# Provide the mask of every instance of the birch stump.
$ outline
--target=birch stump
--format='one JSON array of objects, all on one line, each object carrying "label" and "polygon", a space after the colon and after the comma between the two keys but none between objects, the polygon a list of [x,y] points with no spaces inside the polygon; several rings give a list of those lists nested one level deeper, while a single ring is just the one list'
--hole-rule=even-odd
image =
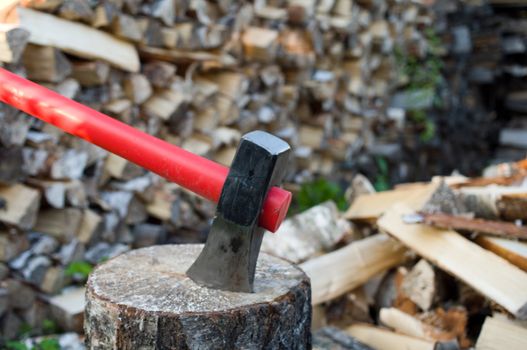
[{"label": "birch stump", "polygon": [[311,300],[309,279],[300,269],[286,261],[261,253],[259,258],[254,285],[254,293],[237,293],[206,288],[196,284],[184,274],[201,250],[203,245],[163,245],[134,250],[108,261],[94,270],[87,283],[85,321],[86,344],[88,349],[296,349],[311,349],[310,323],[311,319]]}]

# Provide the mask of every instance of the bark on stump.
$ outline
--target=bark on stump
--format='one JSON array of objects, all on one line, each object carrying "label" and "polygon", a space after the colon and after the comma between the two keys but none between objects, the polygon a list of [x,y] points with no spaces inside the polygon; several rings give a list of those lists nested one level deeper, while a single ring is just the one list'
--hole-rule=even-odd
[{"label": "bark on stump", "polygon": [[184,274],[201,250],[203,245],[164,245],[135,250],[108,261],[95,269],[88,281],[86,295],[85,328],[87,349],[311,349],[311,300],[309,279],[300,269],[286,261],[261,253],[258,262],[254,285],[255,293],[236,293],[205,288],[196,284]]}]

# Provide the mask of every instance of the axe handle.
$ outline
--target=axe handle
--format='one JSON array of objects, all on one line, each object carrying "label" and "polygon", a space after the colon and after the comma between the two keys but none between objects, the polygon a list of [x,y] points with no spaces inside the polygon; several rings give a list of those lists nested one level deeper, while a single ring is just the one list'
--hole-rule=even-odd
[{"label": "axe handle", "polygon": [[[0,68],[0,100],[33,116],[109,151],[145,168],[205,198],[217,203],[220,197],[229,169],[217,163],[189,152],[141,131],[41,86]],[[291,193],[274,186],[269,192],[259,219],[259,225],[272,232],[276,231],[285,217],[291,200]]]}]

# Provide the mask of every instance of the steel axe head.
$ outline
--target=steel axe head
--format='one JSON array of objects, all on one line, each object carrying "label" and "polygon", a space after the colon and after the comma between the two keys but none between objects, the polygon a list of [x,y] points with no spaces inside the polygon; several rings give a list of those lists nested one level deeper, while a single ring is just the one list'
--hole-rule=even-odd
[{"label": "steel axe head", "polygon": [[252,292],[256,265],[263,236],[265,230],[257,225],[264,201],[270,188],[278,184],[283,180],[290,152],[290,147],[286,142],[268,133],[261,131],[254,131],[243,136],[239,145],[221,194],[218,204],[215,217],[205,245],[199,256],[187,272],[188,276],[198,284],[217,289],[239,292]]}]

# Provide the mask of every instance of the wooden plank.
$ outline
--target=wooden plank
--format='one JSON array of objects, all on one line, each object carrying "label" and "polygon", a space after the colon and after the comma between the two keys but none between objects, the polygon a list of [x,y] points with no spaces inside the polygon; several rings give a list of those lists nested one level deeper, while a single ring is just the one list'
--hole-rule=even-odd
[{"label": "wooden plank", "polygon": [[408,188],[405,187],[400,189],[361,195],[356,198],[345,214],[345,218],[352,220],[375,220],[380,216],[388,209],[396,203],[405,201],[406,202],[413,201],[413,208],[418,211],[426,202],[429,199],[436,187],[436,184],[419,184]]},{"label": "wooden plank", "polygon": [[502,258],[480,247],[454,231],[440,229],[420,224],[406,224],[401,217],[414,211],[403,204],[393,206],[378,222],[380,229],[390,234],[423,257],[459,278],[490,299],[496,302],[521,319],[527,318],[527,274]]},{"label": "wooden plank", "polygon": [[504,349],[511,350],[523,350],[527,349],[527,329],[508,320],[503,317],[487,317],[484,323],[476,344],[476,350],[500,350]]},{"label": "wooden plank", "polygon": [[356,324],[346,329],[346,332],[363,343],[372,347],[378,350],[434,350],[435,346],[435,342],[424,340],[393,332],[386,329],[378,328],[370,325]]},{"label": "wooden plank", "polygon": [[406,250],[398,242],[383,234],[379,234],[352,243],[345,247],[305,262],[299,266],[310,276],[312,291],[312,304],[315,305],[335,298],[361,285],[377,274],[401,263],[406,259]]},{"label": "wooden plank", "polygon": [[115,38],[109,34],[79,23],[72,22],[44,13],[25,8],[18,8],[17,11],[20,28],[25,29],[30,32],[29,42],[35,44],[46,46],[52,46],[70,54],[81,57],[91,59],[100,59],[126,71],[136,72],[139,71],[139,58],[135,47],[131,44]]},{"label": "wooden plank", "polygon": [[502,257],[523,270],[527,272],[527,243],[503,238],[495,237],[485,236],[480,236],[476,239],[476,243]]}]

